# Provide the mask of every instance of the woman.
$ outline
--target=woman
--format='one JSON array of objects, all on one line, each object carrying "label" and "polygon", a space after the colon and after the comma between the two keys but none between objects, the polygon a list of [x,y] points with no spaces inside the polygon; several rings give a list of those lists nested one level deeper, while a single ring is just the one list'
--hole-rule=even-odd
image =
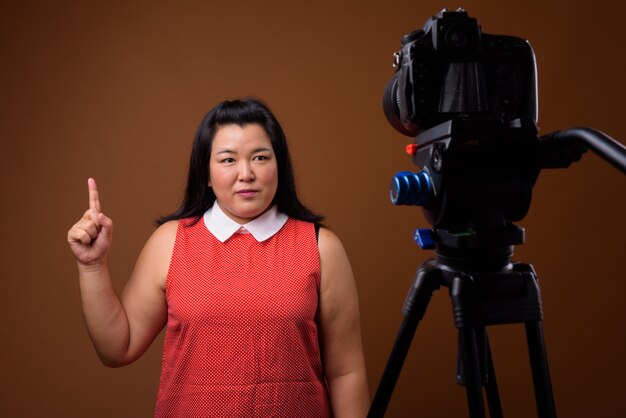
[{"label": "woman", "polygon": [[364,417],[369,403],[360,334],[359,313],[356,288],[348,258],[337,236],[319,225],[321,219],[298,201],[285,135],[276,119],[261,101],[250,99],[222,102],[206,115],[198,130],[192,150],[186,194],[182,206],[171,215],[163,218],[140,254],[134,271],[119,299],[112,288],[107,261],[112,235],[112,221],[102,212],[96,182],[89,178],[89,209],[68,233],[68,242],[77,260],[84,316],[97,353],[105,365],[113,367],[127,365],[142,355],[165,325],[166,329],[161,376],[155,416],[276,417]]}]

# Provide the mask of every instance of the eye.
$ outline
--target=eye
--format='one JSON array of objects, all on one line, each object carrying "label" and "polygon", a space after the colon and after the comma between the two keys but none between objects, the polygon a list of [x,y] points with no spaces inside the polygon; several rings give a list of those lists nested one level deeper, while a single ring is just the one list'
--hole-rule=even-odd
[{"label": "eye", "polygon": [[253,157],[253,160],[258,161],[265,161],[270,159],[271,158],[267,155],[257,155]]},{"label": "eye", "polygon": [[227,164],[232,163],[236,160],[235,159],[231,157],[226,157],[228,158],[224,158],[219,162]]}]

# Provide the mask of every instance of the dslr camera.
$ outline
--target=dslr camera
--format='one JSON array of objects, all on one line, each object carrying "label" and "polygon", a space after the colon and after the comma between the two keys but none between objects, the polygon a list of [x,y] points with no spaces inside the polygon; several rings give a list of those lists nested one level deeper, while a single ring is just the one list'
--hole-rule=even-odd
[{"label": "dslr camera", "polygon": [[451,13],[445,9],[426,22],[422,29],[411,32],[403,37],[400,50],[394,54],[395,74],[386,86],[383,101],[384,112],[391,125],[402,134],[413,136],[442,122],[457,118],[488,119],[507,125],[522,117],[537,122],[537,90],[535,54],[527,41],[518,37],[482,33],[477,20],[461,9]]},{"label": "dslr camera", "polygon": [[[403,37],[400,50],[394,54],[395,74],[386,86],[383,98],[384,112],[391,125],[402,134],[416,138],[406,149],[422,172],[417,173],[406,171],[397,173],[391,183],[390,198],[395,205],[422,205],[426,219],[435,227],[435,241],[444,246],[459,248],[472,248],[495,244],[515,245],[524,241],[521,229],[512,227],[511,223],[523,219],[529,208],[532,189],[540,169],[537,159],[537,88],[535,55],[529,43],[524,39],[511,36],[482,34],[478,21],[461,9],[451,13],[445,9],[428,20],[421,30],[412,31]],[[436,244],[428,239],[424,247],[431,248]],[[422,247],[421,237],[415,238]]]}]

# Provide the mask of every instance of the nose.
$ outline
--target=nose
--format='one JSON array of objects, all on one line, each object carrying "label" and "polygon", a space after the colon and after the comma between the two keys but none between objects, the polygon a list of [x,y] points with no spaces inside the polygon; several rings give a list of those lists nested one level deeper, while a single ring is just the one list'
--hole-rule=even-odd
[{"label": "nose", "polygon": [[242,161],[239,168],[239,175],[238,179],[239,181],[248,182],[255,180],[255,176],[253,171],[252,166],[249,161]]}]

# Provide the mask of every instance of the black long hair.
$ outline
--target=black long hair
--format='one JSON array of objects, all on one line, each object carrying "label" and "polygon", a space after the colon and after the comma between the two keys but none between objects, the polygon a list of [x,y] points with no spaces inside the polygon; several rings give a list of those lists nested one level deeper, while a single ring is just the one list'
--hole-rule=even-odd
[{"label": "black long hair", "polygon": [[185,218],[195,218],[196,223],[217,199],[212,189],[208,186],[209,176],[209,165],[212,142],[218,128],[225,125],[234,124],[242,127],[249,124],[258,124],[262,126],[270,138],[273,150],[276,157],[278,172],[278,182],[276,194],[273,202],[279,211],[293,218],[321,225],[323,217],[314,213],[300,202],[297,194],[294,175],[285,135],[281,126],[268,107],[262,101],[252,98],[227,100],[220,103],[207,113],[198,127],[191,153],[187,185],[184,198],[179,209],[169,215],[164,216],[156,221],[157,225],[161,225],[166,222]]}]

